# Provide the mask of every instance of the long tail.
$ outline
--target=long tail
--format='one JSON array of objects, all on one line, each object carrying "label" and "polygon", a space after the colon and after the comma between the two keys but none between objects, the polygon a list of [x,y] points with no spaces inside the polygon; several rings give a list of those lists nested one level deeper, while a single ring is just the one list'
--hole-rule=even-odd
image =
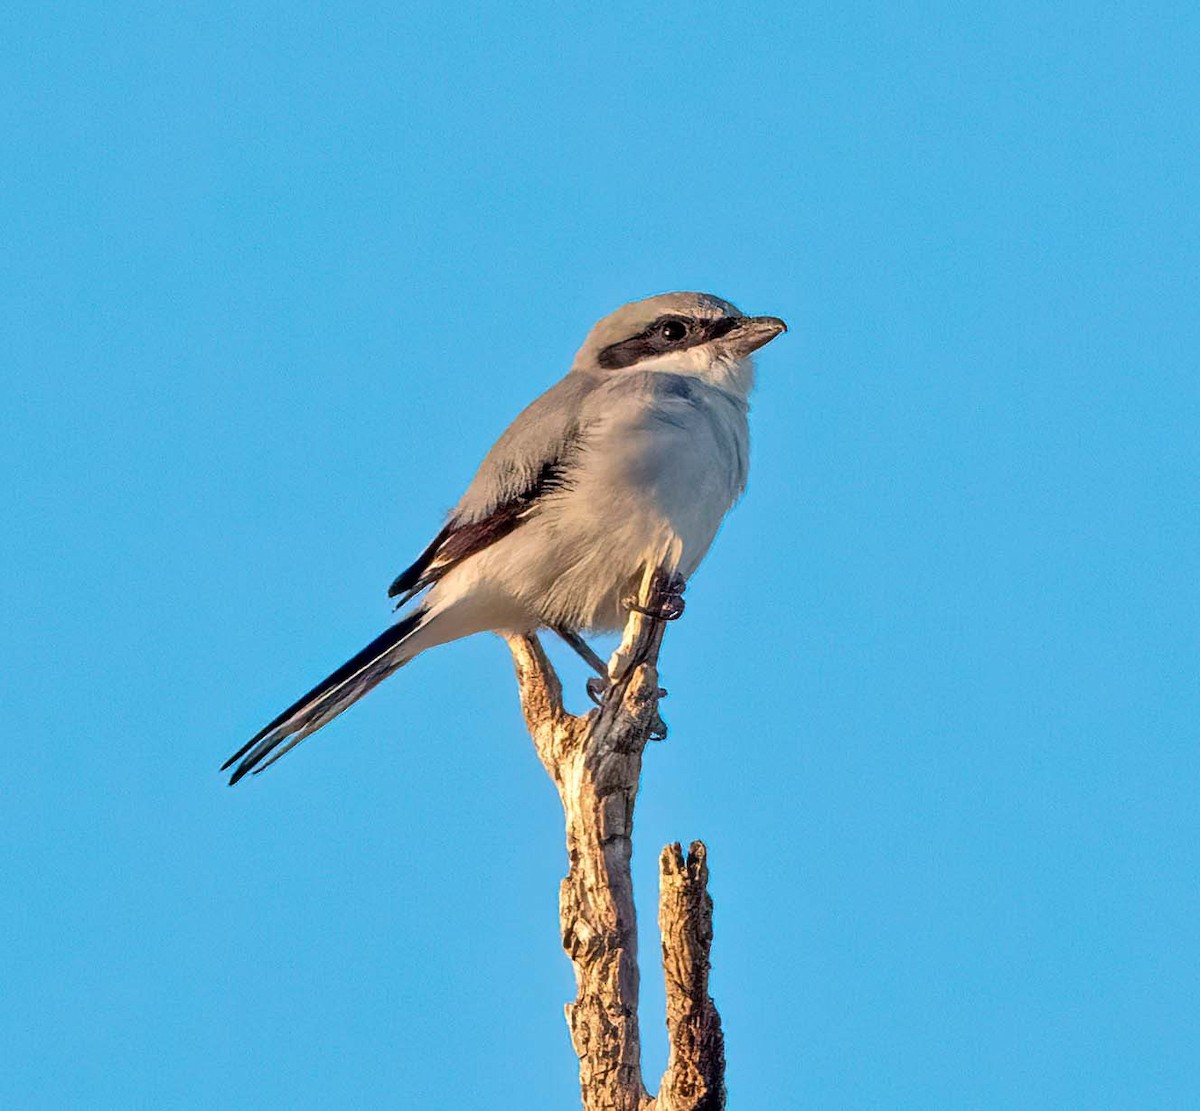
[{"label": "long tail", "polygon": [[231,787],[247,774],[260,772],[280,758],[306,737],[326,724],[412,658],[413,653],[404,651],[406,639],[419,628],[428,613],[420,610],[393,625],[267,725],[222,765],[222,772],[240,760],[230,779]]}]

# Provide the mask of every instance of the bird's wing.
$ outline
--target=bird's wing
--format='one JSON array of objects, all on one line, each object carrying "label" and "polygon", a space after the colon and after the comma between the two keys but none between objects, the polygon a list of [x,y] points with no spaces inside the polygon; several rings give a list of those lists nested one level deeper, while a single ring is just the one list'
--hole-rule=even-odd
[{"label": "bird's wing", "polygon": [[452,512],[445,526],[415,561],[393,581],[387,593],[401,605],[445,575],[450,569],[509,534],[534,512],[543,498],[568,486],[571,462],[583,447],[585,429],[581,421],[583,402],[597,385],[592,377],[575,371],[538,398],[517,417],[485,457],[469,487]]}]

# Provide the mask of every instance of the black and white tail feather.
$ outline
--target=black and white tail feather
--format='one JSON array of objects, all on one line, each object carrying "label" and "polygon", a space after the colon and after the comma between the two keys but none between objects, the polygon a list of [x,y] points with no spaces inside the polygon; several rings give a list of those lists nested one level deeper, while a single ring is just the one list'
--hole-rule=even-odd
[{"label": "black and white tail feather", "polygon": [[405,651],[405,642],[424,622],[428,611],[421,609],[403,618],[375,639],[267,725],[222,765],[222,772],[237,764],[229,783],[234,785],[247,774],[260,772],[282,757],[303,739],[332,720],[412,658]]}]

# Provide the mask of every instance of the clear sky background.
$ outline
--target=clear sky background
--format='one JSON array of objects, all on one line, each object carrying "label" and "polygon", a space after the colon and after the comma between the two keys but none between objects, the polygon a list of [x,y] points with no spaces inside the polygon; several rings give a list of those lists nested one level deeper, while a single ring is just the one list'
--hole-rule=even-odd
[{"label": "clear sky background", "polygon": [[[792,325],[760,358],[751,485],[696,579],[661,661],[671,739],[647,752],[634,844],[643,947],[645,1067],[653,1086],[666,1058],[654,912],[656,854],[667,841],[707,840],[716,910],[713,988],[727,1028],[731,1108],[1175,1108],[1200,1105],[1197,591],[1200,18],[1190,5],[817,6],[239,5],[28,5],[8,16],[0,49],[0,466],[0,719],[7,772],[0,805],[0,1106],[18,1108],[572,1108],[577,1075],[561,1012],[574,987],[557,935],[557,885],[565,866],[559,805],[522,729],[507,651],[487,635],[425,656],[266,774],[229,791],[216,768],[248,735],[389,621],[385,587],[431,537],[493,439],[522,406],[561,375],[591,322],[626,300],[670,289],[705,289]],[[578,705],[584,673],[566,669]]]}]

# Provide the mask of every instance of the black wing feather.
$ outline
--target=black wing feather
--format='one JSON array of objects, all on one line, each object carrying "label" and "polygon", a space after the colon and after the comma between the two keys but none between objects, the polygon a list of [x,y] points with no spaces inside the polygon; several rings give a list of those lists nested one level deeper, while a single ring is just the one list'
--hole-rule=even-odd
[{"label": "black wing feather", "polygon": [[400,604],[422,587],[422,577],[432,562],[442,544],[453,529],[453,522],[447,524],[421,554],[414,563],[394,579],[387,592],[389,598],[405,595]]},{"label": "black wing feather", "polygon": [[388,596],[394,598],[401,594],[397,607],[402,605],[417,593],[436,582],[460,562],[492,545],[523,523],[544,497],[568,487],[568,457],[579,446],[576,440],[567,443],[556,457],[543,465],[527,486],[493,509],[485,518],[468,522],[459,522],[452,518],[412,565],[400,574],[389,587]]}]

